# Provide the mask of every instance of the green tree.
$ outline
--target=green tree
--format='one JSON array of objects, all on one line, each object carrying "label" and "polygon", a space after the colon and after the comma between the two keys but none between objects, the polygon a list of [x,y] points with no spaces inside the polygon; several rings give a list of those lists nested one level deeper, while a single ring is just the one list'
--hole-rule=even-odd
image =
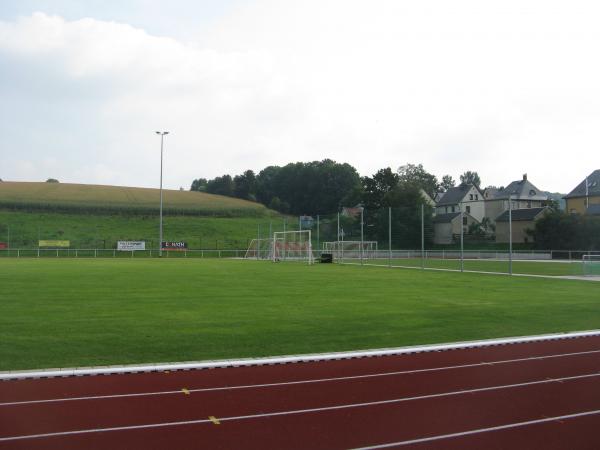
[{"label": "green tree", "polygon": [[376,209],[385,206],[383,201],[385,196],[398,186],[400,176],[393,172],[389,166],[388,168],[381,169],[371,177],[365,177],[361,178],[363,194],[363,203],[366,209]]},{"label": "green tree", "polygon": [[45,181],[48,183],[59,183],[59,180],[53,178],[49,178]]},{"label": "green tree", "polygon": [[198,191],[205,192],[207,187],[207,179],[203,178],[198,178],[200,179],[196,179],[192,182],[190,190],[193,191]]},{"label": "green tree", "polygon": [[440,183],[439,188],[443,190],[443,192],[447,192],[450,188],[455,187],[456,183],[452,176],[448,175],[444,175],[442,178],[442,182]]},{"label": "green tree", "polygon": [[537,221],[534,228],[529,234],[534,238],[536,247],[540,249],[571,250],[600,250],[600,217],[587,215],[571,214],[561,211],[554,211],[541,218]]},{"label": "green tree", "polygon": [[234,188],[234,183],[232,177],[229,175],[222,175],[224,176],[214,178],[214,179],[208,181],[207,185],[206,190],[209,193],[227,196],[233,196]]},{"label": "green tree", "polygon": [[256,199],[256,176],[252,170],[246,170],[242,175],[238,175],[234,177],[234,196],[239,198],[246,199]]},{"label": "green tree", "polygon": [[477,172],[475,171],[467,171],[460,175],[460,179],[462,184],[472,184],[479,188],[481,185],[481,180]]},{"label": "green tree", "polygon": [[436,176],[427,172],[423,167],[422,164],[415,165],[410,163],[402,166],[398,169],[399,181],[400,184],[411,184],[423,189],[431,198],[435,198],[435,195],[439,187],[438,181]]}]

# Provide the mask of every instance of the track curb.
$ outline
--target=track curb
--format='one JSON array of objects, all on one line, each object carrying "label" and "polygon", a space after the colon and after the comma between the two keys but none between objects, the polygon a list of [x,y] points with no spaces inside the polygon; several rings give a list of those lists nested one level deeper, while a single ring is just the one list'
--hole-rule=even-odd
[{"label": "track curb", "polygon": [[158,363],[139,365],[100,366],[92,367],[64,368],[53,369],[0,372],[0,380],[11,380],[79,376],[107,375],[147,372],[190,370],[282,364],[373,357],[387,356],[427,352],[433,352],[515,344],[531,343],[550,340],[570,339],[587,337],[600,336],[600,330],[587,330],[589,331],[568,332],[516,337],[500,338],[450,343],[409,346],[403,347],[368,350],[269,357],[237,359],[214,360],[191,362],[167,363]]}]

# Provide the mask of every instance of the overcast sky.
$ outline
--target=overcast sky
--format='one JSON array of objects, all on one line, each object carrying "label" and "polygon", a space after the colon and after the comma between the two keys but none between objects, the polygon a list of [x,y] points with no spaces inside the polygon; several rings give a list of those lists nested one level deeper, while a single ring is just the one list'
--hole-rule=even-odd
[{"label": "overcast sky", "polygon": [[170,130],[165,142],[165,187],[189,187],[193,179],[294,162],[329,158],[354,165],[362,176],[383,167],[419,163],[439,177],[448,173],[456,178],[466,170],[478,170],[484,185],[506,185],[526,172],[539,189],[568,192],[600,164],[600,5],[597,1],[365,0],[226,0],[119,0],[2,0],[0,7],[0,179],[18,181],[44,181],[48,176],[67,182],[156,187],[159,179],[160,143],[154,130]]}]

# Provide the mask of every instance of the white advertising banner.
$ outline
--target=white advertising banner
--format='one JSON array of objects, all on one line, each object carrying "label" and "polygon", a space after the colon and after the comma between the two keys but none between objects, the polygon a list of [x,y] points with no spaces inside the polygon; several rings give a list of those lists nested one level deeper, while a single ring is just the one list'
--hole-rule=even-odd
[{"label": "white advertising banner", "polygon": [[117,244],[117,250],[122,251],[130,251],[145,250],[145,241],[118,241]]}]

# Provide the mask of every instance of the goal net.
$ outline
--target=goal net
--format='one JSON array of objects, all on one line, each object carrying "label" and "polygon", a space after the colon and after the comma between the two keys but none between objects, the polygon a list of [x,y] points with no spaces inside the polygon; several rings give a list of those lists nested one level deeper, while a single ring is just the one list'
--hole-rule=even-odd
[{"label": "goal net", "polygon": [[593,255],[583,255],[582,259],[583,267],[583,271],[584,275],[589,276],[600,276],[600,254],[595,254]]},{"label": "goal net", "polygon": [[273,236],[272,257],[272,261],[302,261],[311,264],[315,261],[312,250],[311,235],[311,230],[304,230],[302,231],[295,231],[275,232]]},{"label": "goal net", "polygon": [[323,243],[323,251],[326,253],[332,253],[336,259],[350,258],[354,258],[361,259],[359,258],[371,259],[376,258],[378,248],[377,241],[332,241]]},{"label": "goal net", "polygon": [[245,258],[250,259],[272,259],[273,249],[273,239],[269,238],[263,239],[252,239],[245,255]]}]

